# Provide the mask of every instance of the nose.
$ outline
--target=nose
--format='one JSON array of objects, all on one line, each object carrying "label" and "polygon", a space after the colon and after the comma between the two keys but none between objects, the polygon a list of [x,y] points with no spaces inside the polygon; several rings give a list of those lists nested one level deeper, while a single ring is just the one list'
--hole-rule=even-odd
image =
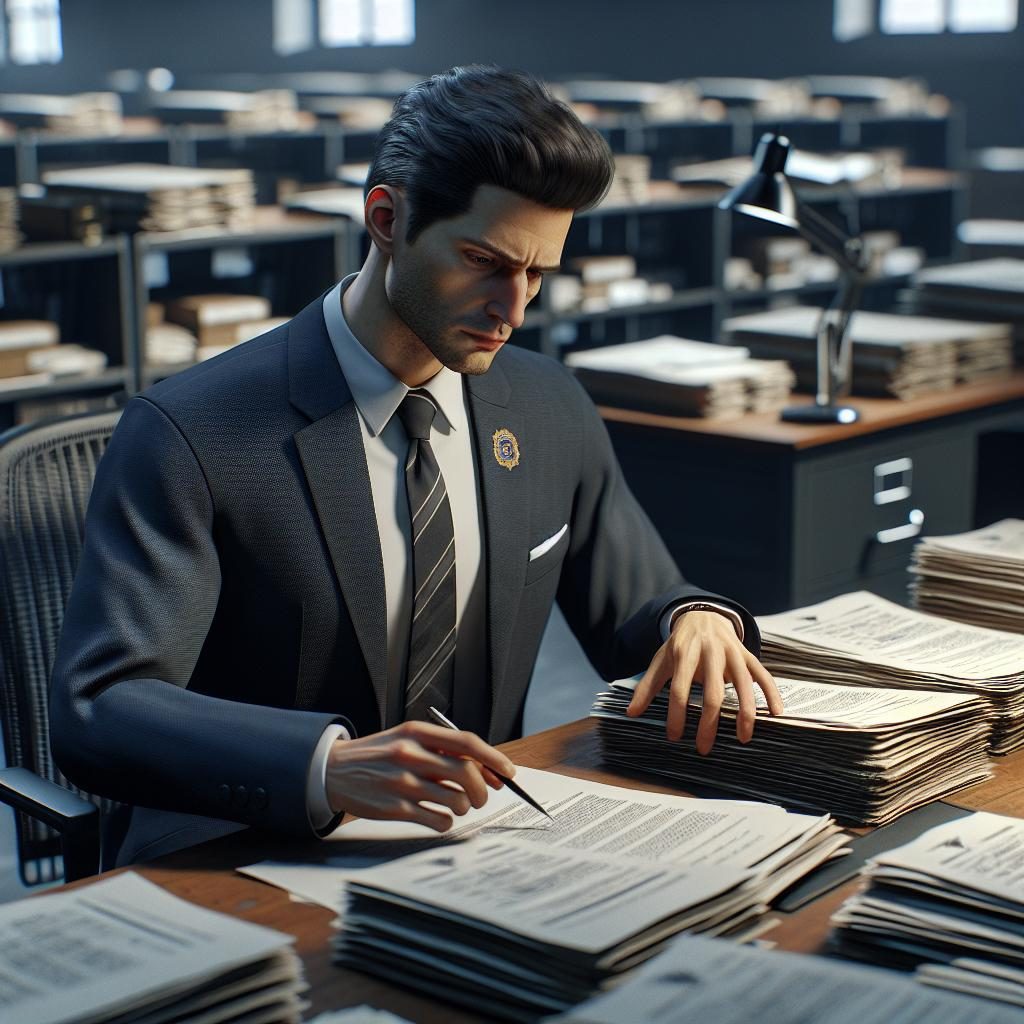
[{"label": "nose", "polygon": [[510,272],[497,278],[493,295],[485,308],[486,313],[508,324],[513,330],[521,327],[525,318],[525,311],[528,300],[529,281],[525,270]]}]

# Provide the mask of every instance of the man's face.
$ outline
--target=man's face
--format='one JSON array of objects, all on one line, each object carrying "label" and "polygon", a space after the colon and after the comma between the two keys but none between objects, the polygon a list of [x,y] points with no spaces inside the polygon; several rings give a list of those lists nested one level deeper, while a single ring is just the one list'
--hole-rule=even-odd
[{"label": "man's face", "polygon": [[394,312],[440,363],[460,373],[483,374],[502,345],[523,321],[526,306],[539,291],[543,273],[557,271],[573,211],[554,210],[494,185],[482,185],[476,190],[470,210],[458,217],[433,223],[410,244],[404,240],[407,218],[401,216],[386,279],[387,297]]}]

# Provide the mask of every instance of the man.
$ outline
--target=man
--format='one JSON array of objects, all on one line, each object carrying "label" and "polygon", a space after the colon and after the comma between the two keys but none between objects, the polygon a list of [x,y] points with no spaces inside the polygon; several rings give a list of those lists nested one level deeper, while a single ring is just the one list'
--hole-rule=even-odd
[{"label": "man", "polygon": [[[757,661],[757,627],[743,608],[686,584],[624,483],[597,412],[568,372],[550,360],[506,344],[548,272],[557,270],[573,212],[598,203],[611,181],[612,163],[605,143],[526,75],[473,66],[434,77],[402,96],[381,135],[367,181],[365,214],[371,249],[360,272],[299,313],[288,325],[156,386],[129,403],[96,475],[80,569],[69,604],[51,692],[53,752],[67,777],[82,787],[136,805],[121,861],[153,855],[224,829],[226,820],[301,834],[327,834],[346,812],[445,828],[515,768],[492,745],[515,736],[541,635],[555,598],[595,666],[609,679],[648,670],[633,705],[636,714],[672,679],[668,735],[679,738],[692,679],[705,688],[697,749],[711,749],[726,681],[740,696],[739,737],[751,738],[756,684],[775,713],[782,707],[770,676]],[[465,729],[454,733],[424,720],[435,703]]]}]

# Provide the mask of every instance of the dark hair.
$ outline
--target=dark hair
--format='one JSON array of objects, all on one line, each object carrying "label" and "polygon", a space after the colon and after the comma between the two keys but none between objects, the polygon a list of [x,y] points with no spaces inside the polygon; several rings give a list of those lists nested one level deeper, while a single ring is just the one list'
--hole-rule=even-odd
[{"label": "dark hair", "polygon": [[608,145],[596,131],[585,126],[568,106],[554,99],[543,83],[529,74],[480,65],[453,68],[412,87],[396,101],[392,114],[378,137],[365,188],[383,183],[403,189],[411,208],[407,239],[411,242],[432,223],[468,212],[476,189],[483,183],[501,187],[553,209],[582,210],[596,205],[608,190],[615,170]]}]

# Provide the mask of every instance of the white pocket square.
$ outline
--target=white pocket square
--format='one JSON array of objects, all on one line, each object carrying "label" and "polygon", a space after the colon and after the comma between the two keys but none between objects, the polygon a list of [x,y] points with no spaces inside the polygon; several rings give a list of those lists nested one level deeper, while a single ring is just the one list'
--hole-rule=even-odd
[{"label": "white pocket square", "polygon": [[566,523],[553,535],[531,550],[529,554],[529,562],[534,561],[546,553],[553,548],[568,530],[568,524]]}]

